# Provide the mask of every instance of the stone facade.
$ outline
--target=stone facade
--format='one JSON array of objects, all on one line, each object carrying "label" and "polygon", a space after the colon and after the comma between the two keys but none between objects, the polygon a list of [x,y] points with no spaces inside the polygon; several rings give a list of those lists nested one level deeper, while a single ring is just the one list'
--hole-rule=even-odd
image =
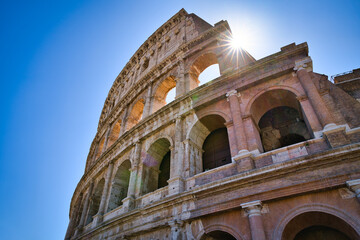
[{"label": "stone facade", "polygon": [[[243,49],[235,50],[229,47],[231,31],[227,21],[221,21],[212,26],[194,14],[188,14],[183,8],[146,40],[129,61],[116,79],[105,102],[100,118],[97,132],[90,149],[84,174],[76,188],[70,205],[70,220],[65,239],[106,239],[110,240],[127,239],[131,240],[150,239],[315,239],[308,236],[335,236],[339,239],[360,239],[360,213],[359,209],[360,179],[360,103],[356,100],[359,87],[352,81],[351,93],[328,80],[327,76],[313,72],[307,44],[292,44],[282,47],[281,51],[257,61]],[[199,87],[199,74],[212,64],[218,64],[221,76]],[[169,104],[164,101],[171,88],[176,88],[176,99]]]}]

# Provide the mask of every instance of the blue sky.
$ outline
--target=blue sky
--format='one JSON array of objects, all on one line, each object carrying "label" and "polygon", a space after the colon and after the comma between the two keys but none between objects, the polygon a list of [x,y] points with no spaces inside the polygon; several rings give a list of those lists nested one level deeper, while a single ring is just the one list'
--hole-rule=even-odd
[{"label": "blue sky", "polygon": [[97,124],[104,101],[115,78],[139,46],[161,25],[182,8],[194,13],[212,24],[222,20],[228,20],[233,32],[240,35],[245,49],[257,59],[279,51],[282,46],[295,42],[300,43],[307,41],[314,64],[314,71],[330,76],[360,67],[360,1],[239,1],[224,0],[220,1],[121,1],[117,0],[89,1],[1,1],[0,6],[0,54],[1,58],[0,95],[1,116],[0,121],[0,231],[3,239],[30,239],[43,240],[63,239],[67,228],[69,207],[72,194],[83,173],[88,152],[97,129]]}]

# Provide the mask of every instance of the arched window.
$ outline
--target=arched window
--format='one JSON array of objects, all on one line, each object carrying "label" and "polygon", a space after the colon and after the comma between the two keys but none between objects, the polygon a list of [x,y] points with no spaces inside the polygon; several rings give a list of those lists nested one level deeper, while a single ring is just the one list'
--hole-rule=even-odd
[{"label": "arched window", "polygon": [[231,163],[231,156],[228,137],[227,130],[226,128],[220,128],[211,132],[207,137],[204,142],[203,147],[203,155],[202,159],[203,163],[203,169],[204,171],[219,167],[229,163]]},{"label": "arched window", "polygon": [[109,136],[108,137],[108,147],[112,145],[119,137],[121,128],[121,120],[118,120],[114,125]]},{"label": "arched window", "polygon": [[110,211],[122,205],[122,200],[127,197],[129,181],[130,179],[130,172],[131,164],[129,160],[125,160],[119,167],[112,182],[112,184],[110,196],[108,206],[108,210],[106,211]]},{"label": "arched window", "polygon": [[[220,76],[218,61],[217,56],[213,53],[207,53],[198,57],[192,65],[189,70],[190,80],[190,90],[191,90],[197,87],[202,84],[203,84]],[[201,73],[203,78],[200,81],[199,77]]]},{"label": "arched window", "polygon": [[159,139],[151,145],[144,160],[144,166],[145,182],[143,190],[143,194],[148,193],[160,188],[164,187],[168,185],[167,181],[169,180],[170,176],[170,162],[171,158],[170,141],[164,138]]},{"label": "arched window", "polygon": [[206,234],[204,234],[201,238],[201,240],[236,240],[236,238],[230,234],[226,232],[218,230],[214,231],[212,231]]},{"label": "arched window", "polygon": [[191,165],[194,165],[189,168],[194,169],[189,174],[190,176],[204,171],[219,167],[226,164],[231,163],[231,156],[228,137],[227,129],[224,124],[226,119],[218,115],[209,115],[200,119],[192,128],[189,135],[189,141],[188,154],[190,158],[189,160]]},{"label": "arched window", "polygon": [[217,78],[220,77],[220,73],[219,64],[213,64],[208,67],[202,72],[200,74],[198,78],[199,82],[199,86],[200,86]]},{"label": "arched window", "polygon": [[314,239],[319,240],[341,240],[358,239],[360,237],[352,227],[347,223],[343,220],[336,216],[327,213],[316,211],[310,211],[298,215],[291,220],[289,222],[284,229],[281,239],[310,240]]},{"label": "arched window", "polygon": [[87,216],[86,225],[92,222],[93,218],[97,213],[99,209],[102,194],[105,182],[104,178],[100,180],[96,186],[92,195],[90,199],[90,204]]},{"label": "arched window", "polygon": [[305,229],[296,234],[294,240],[351,240],[345,234],[333,228],[328,227],[324,226],[313,226]]},{"label": "arched window", "polygon": [[143,111],[144,107],[144,99],[139,99],[134,105],[128,117],[126,130],[129,130],[137,124],[142,118]]},{"label": "arched window", "polygon": [[311,137],[306,118],[296,97],[292,92],[285,90],[273,90],[264,93],[257,98],[252,105],[251,110],[252,115],[259,128],[259,132],[264,151],[269,151],[290,145],[310,139]]},{"label": "arched window", "polygon": [[173,93],[172,99],[167,97],[170,91],[174,89],[175,91],[176,87],[176,82],[174,77],[170,76],[163,80],[157,88],[155,92],[153,103],[152,113],[153,112],[155,112],[164,106],[168,103],[166,100],[173,100],[175,99],[175,95]]}]

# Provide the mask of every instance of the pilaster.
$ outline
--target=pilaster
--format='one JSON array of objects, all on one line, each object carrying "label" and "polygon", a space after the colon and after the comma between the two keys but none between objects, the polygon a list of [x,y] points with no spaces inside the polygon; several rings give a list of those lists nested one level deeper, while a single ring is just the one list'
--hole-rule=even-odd
[{"label": "pilaster", "polygon": [[88,194],[86,195],[84,205],[83,207],[81,216],[79,224],[76,229],[74,234],[75,236],[79,234],[82,230],[84,226],[85,222],[85,219],[87,211],[89,205],[90,197],[92,193],[94,185],[94,184],[92,181],[89,186]]},{"label": "pilaster", "polygon": [[171,228],[171,240],[182,240],[183,238],[182,229],[181,229],[183,225],[183,221],[176,219],[168,222],[168,223]]},{"label": "pilaster", "polygon": [[113,165],[114,165],[111,161],[108,166],[105,178],[104,188],[102,194],[99,208],[98,212],[93,218],[93,226],[96,226],[101,223],[103,219],[103,215],[105,211],[105,206],[107,201],[108,191],[110,187],[111,182],[111,178],[113,170]]},{"label": "pilaster", "polygon": [[295,66],[294,70],[296,71],[297,76],[309,99],[321,123],[323,128],[325,128],[329,124],[334,124],[334,121],[326,105],[320,95],[313,81],[306,68],[310,70],[311,70],[311,66],[310,69],[309,69],[309,65],[312,63],[310,57],[309,57],[302,59],[295,62]]},{"label": "pilaster", "polygon": [[250,202],[241,204],[241,206],[245,211],[248,217],[251,232],[252,240],[265,240],[265,233],[263,224],[261,211],[262,207],[262,202],[258,200]]}]

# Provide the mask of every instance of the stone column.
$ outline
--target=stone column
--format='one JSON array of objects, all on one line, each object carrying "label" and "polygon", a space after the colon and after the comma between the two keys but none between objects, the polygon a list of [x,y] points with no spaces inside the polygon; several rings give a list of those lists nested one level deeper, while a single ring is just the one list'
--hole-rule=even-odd
[{"label": "stone column", "polygon": [[255,153],[263,152],[263,148],[260,135],[255,123],[251,115],[246,115],[248,116],[244,116],[243,119],[245,131],[247,138],[248,150],[252,152],[257,152]]},{"label": "stone column", "polygon": [[146,100],[143,113],[143,118],[145,118],[151,114],[151,103],[153,98],[152,95],[152,84],[151,82],[148,86],[147,97],[146,95]]},{"label": "stone column", "polygon": [[237,168],[238,172],[249,170],[254,168],[254,163],[252,157],[251,159],[251,154],[248,150],[247,139],[246,135],[243,121],[239,102],[238,97],[239,95],[236,90],[230,90],[226,95],[227,99],[230,103],[230,108],[233,121],[233,125],[237,147],[238,152],[237,155],[232,157],[232,160],[238,164]]},{"label": "stone column", "polygon": [[239,152],[239,153],[244,150],[248,151],[247,140],[242,119],[241,111],[239,102],[238,97],[240,95],[238,95],[236,90],[230,90],[226,95],[227,99],[230,104],[230,108],[233,121],[236,138],[237,145]]},{"label": "stone column", "polygon": [[111,127],[109,127],[105,134],[105,138],[103,147],[102,152],[104,152],[107,148],[109,146],[107,146],[110,133],[111,133]]},{"label": "stone column", "polygon": [[135,144],[134,149],[131,160],[131,164],[132,164],[130,176],[128,191],[128,195],[127,198],[131,198],[130,199],[132,203],[135,198],[136,197],[141,195],[141,184],[142,186],[141,177],[141,173],[142,167],[140,167],[141,157],[141,149],[142,145],[140,141],[137,141]]},{"label": "stone column", "polygon": [[80,231],[81,233],[82,228],[84,227],[86,215],[88,209],[90,198],[91,195],[93,190],[94,184],[95,183],[91,182],[89,188],[88,193],[85,198],[80,220],[79,225],[77,227],[74,235],[76,236]]},{"label": "stone column", "polygon": [[230,121],[223,124],[226,126],[229,140],[229,143],[231,155],[233,157],[237,155],[238,153],[238,149],[237,145],[236,134],[234,130],[234,126],[232,121]]},{"label": "stone column", "polygon": [[93,218],[93,226],[95,226],[102,222],[103,215],[105,211],[105,207],[107,199],[108,193],[109,188],[110,188],[112,172],[113,172],[113,162],[109,163],[105,178],[104,189],[103,189],[100,203],[98,212],[97,213]]},{"label": "stone column", "polygon": [[128,189],[127,197],[122,200],[123,204],[124,212],[126,212],[132,209],[134,209],[135,205],[135,196],[140,194],[137,194],[137,183],[142,181],[138,181],[139,177],[139,173],[138,169],[141,156],[141,142],[139,141],[135,143],[135,147],[132,156],[130,174],[129,184]]},{"label": "stone column", "polygon": [[179,66],[177,67],[179,68],[178,72],[178,76],[176,80],[176,94],[175,98],[177,98],[180,96],[184,95],[188,90],[186,89],[185,78],[185,65],[184,61],[183,56],[184,55],[180,54],[176,57],[178,57]]},{"label": "stone column", "polygon": [[127,106],[125,110],[124,115],[121,120],[121,123],[120,134],[119,134],[120,136],[124,134],[123,133],[126,131],[126,127],[128,116],[129,106]]},{"label": "stone column", "polygon": [[358,179],[354,180],[346,181],[346,184],[350,190],[354,192],[356,195],[356,197],[359,203],[360,203],[360,179]]},{"label": "stone column", "polygon": [[182,140],[182,125],[183,121],[181,116],[180,116],[176,118],[175,127],[175,133],[174,154],[171,155],[174,156],[174,159],[171,159],[170,166],[170,179],[168,180],[169,186],[169,195],[177,194],[183,191],[184,189],[184,182],[182,174],[183,172],[183,162],[184,150]]},{"label": "stone column", "polygon": [[241,206],[245,211],[247,213],[251,232],[252,240],[265,240],[265,233],[263,225],[261,212],[262,206],[262,205],[261,201],[257,200],[257,201],[248,202],[248,203],[241,204]]},{"label": "stone column", "polygon": [[170,225],[171,229],[171,240],[179,240],[183,239],[182,232],[181,228],[183,224],[183,221],[179,220],[172,220],[167,223]]},{"label": "stone column", "polygon": [[310,58],[307,58],[302,60],[298,61],[295,62],[295,66],[294,70],[296,71],[297,76],[309,99],[315,111],[316,112],[321,123],[323,128],[330,124],[335,125],[332,117],[326,105],[320,95],[314,83],[311,78],[311,77],[305,68],[307,67],[306,63],[311,62]]},{"label": "stone column", "polygon": [[304,112],[304,116],[307,120],[314,134],[315,138],[319,137],[317,133],[322,130],[322,127],[316,114],[312,106],[309,101],[308,97],[307,96],[303,96],[301,97],[297,97],[297,99],[300,103],[301,107]]},{"label": "stone column", "polygon": [[135,144],[135,148],[133,153],[133,157],[131,162],[132,164],[131,168],[129,184],[127,196],[130,197],[135,198],[136,186],[138,171],[138,165],[140,161],[141,149],[141,144],[142,143],[138,142]]}]

